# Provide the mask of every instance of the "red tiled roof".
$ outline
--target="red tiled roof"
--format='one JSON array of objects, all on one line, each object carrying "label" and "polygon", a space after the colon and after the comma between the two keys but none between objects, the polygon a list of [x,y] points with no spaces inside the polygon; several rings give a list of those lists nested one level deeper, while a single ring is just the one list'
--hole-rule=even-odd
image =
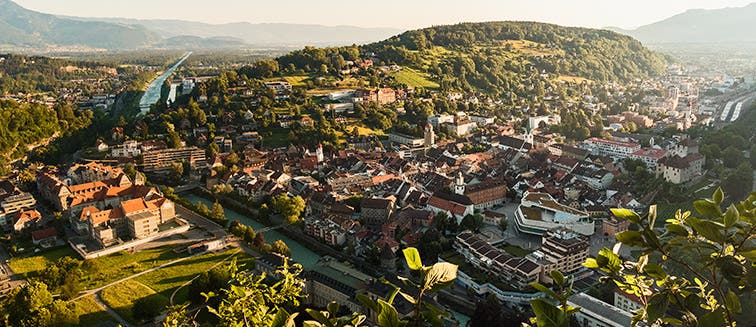
[{"label": "red tiled roof", "polygon": [[31,232],[31,234],[33,241],[39,241],[58,236],[57,235],[57,231],[55,227],[50,227],[48,228]]},{"label": "red tiled roof", "polygon": [[461,216],[465,214],[466,208],[465,206],[451,202],[452,201],[445,200],[434,195],[430,198],[428,202],[428,206],[430,206],[446,211],[450,212],[456,216]]}]

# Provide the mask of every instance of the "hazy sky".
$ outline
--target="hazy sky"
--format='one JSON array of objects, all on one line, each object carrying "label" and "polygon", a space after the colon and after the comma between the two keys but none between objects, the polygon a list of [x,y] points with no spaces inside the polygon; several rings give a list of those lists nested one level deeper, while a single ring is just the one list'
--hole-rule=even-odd
[{"label": "hazy sky", "polygon": [[89,17],[113,17],[179,19],[215,23],[238,22],[243,21],[255,23],[267,22],[304,23],[331,25],[352,25],[368,27],[383,27],[414,28],[465,21],[526,20],[540,21],[573,26],[598,27],[614,26],[632,28],[657,21],[692,8],[718,8],[743,6],[756,0],[456,0],[438,0],[434,1],[402,0],[357,1],[353,0],[143,0],[13,0],[25,7],[48,13]]}]

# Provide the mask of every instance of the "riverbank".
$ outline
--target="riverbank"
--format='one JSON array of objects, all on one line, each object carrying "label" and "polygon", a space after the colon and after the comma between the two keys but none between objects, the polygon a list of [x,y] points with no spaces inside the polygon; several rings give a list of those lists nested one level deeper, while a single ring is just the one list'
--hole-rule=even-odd
[{"label": "riverbank", "polygon": [[180,58],[175,64],[162,74],[156,78],[150,83],[139,101],[140,115],[144,115],[150,110],[151,106],[158,102],[161,98],[163,86],[164,83],[174,72],[193,52],[190,51]]}]

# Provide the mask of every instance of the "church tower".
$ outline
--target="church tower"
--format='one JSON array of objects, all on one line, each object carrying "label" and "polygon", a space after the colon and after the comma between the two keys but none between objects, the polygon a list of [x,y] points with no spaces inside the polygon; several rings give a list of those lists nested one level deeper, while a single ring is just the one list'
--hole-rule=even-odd
[{"label": "church tower", "polygon": [[424,146],[426,147],[430,147],[435,144],[435,134],[432,126],[429,121],[428,123],[427,121],[424,132]]},{"label": "church tower", "polygon": [[464,178],[462,174],[462,172],[459,172],[456,178],[455,187],[455,193],[459,195],[464,195],[465,189],[465,183]]},{"label": "church tower", "polygon": [[317,148],[316,150],[316,154],[317,162],[320,163],[324,161],[324,157],[323,148],[321,143],[319,143]]}]

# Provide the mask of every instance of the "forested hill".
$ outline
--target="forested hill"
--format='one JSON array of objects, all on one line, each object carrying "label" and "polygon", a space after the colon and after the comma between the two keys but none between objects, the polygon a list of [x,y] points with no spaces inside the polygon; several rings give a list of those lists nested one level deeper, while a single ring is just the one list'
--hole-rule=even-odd
[{"label": "forested hill", "polygon": [[597,81],[624,80],[647,77],[661,72],[664,66],[664,59],[659,55],[646,49],[640,42],[630,37],[610,31],[584,28],[566,27],[550,24],[530,22],[486,22],[438,26],[406,32],[383,41],[367,45],[362,49],[373,52],[380,58],[400,65],[413,67],[429,74],[441,84],[452,83],[462,89],[474,89],[492,91],[500,91],[521,82],[521,78],[535,71],[569,77],[578,77]]}]

